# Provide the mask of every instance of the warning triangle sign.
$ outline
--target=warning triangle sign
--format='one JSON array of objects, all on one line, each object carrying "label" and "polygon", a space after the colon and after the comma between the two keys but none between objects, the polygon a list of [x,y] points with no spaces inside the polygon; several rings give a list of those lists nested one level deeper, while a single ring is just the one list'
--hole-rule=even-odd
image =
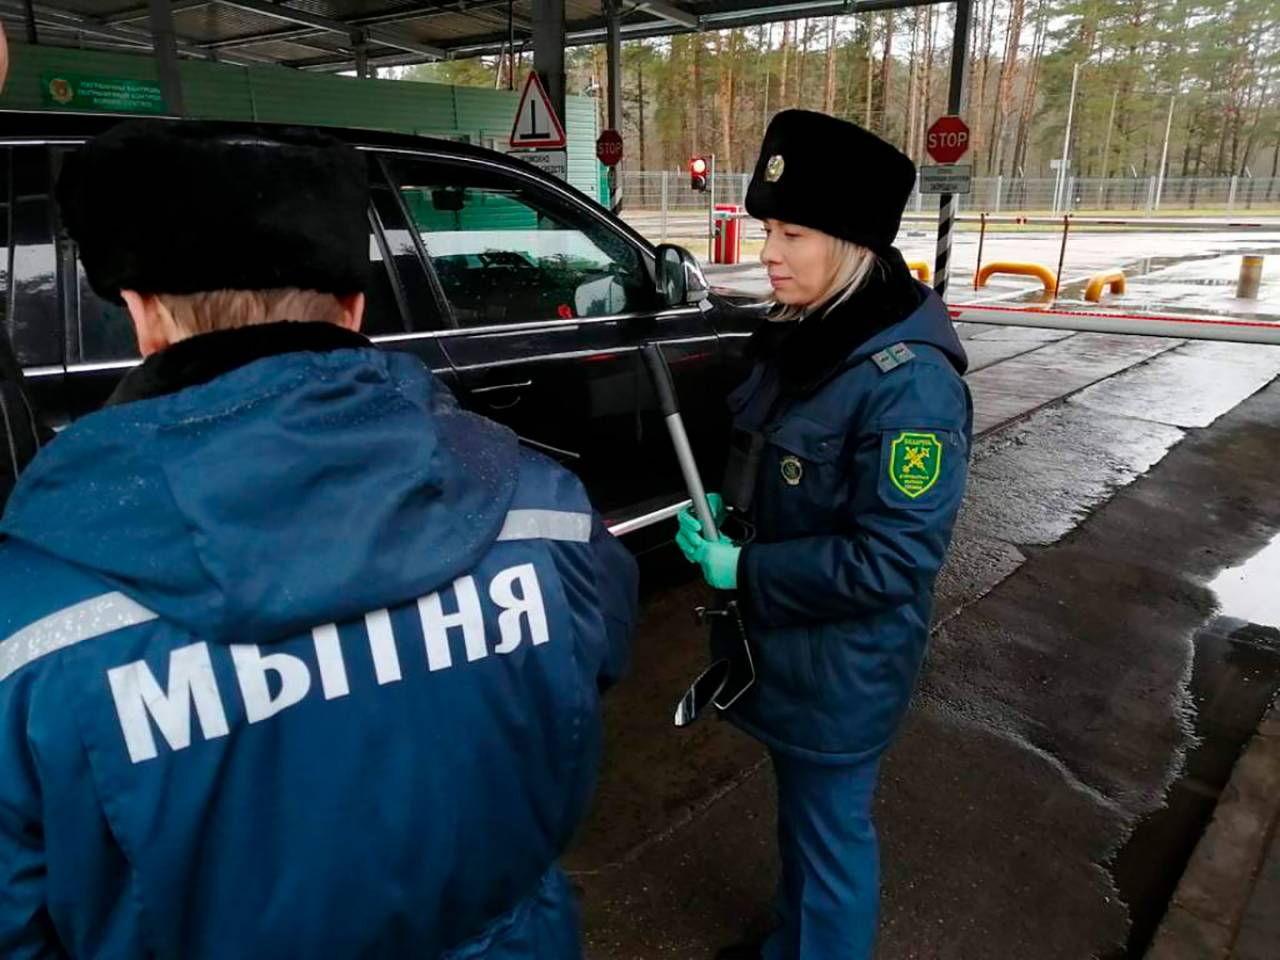
[{"label": "warning triangle sign", "polygon": [[510,147],[515,148],[544,148],[563,149],[567,143],[564,130],[547,93],[536,72],[530,72],[524,87],[510,137]]}]

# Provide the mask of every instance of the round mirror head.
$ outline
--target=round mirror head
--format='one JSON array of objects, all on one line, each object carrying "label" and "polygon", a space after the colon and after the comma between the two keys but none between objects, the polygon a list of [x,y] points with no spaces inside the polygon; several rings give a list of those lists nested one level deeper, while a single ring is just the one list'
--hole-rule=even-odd
[{"label": "round mirror head", "polygon": [[659,276],[660,291],[664,305],[671,306],[679,305],[684,302],[686,289],[685,282],[685,269],[680,250],[672,246],[664,246],[660,249]]}]

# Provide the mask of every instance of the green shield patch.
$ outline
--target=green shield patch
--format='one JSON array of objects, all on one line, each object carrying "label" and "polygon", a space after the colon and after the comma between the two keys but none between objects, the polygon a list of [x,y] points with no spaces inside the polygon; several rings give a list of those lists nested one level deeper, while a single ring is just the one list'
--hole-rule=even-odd
[{"label": "green shield patch", "polygon": [[895,487],[908,497],[914,499],[920,497],[934,486],[940,474],[943,447],[934,433],[903,431],[891,444],[891,452],[888,465],[889,478]]}]

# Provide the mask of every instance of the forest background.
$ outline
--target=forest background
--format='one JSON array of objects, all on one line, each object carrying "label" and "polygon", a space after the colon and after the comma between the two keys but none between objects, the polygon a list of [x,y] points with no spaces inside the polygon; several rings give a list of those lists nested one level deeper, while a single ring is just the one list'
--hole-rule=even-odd
[{"label": "forest background", "polygon": [[[1074,67],[1081,65],[1073,122],[1072,173],[1086,177],[1149,177],[1158,171],[1170,112],[1173,107],[1167,175],[1197,177],[1274,177],[1280,174],[1280,2],[1269,0],[975,0],[968,71],[968,107],[963,113],[973,132],[971,161],[978,176],[1051,177],[1050,161],[1061,155]],[[946,112],[955,8],[951,4],[850,16],[811,18],[735,30],[711,31],[623,43],[623,131],[627,171],[683,170],[691,155],[716,152],[721,171],[750,171],[767,120],[781,108],[803,107],[854,120],[892,141],[918,162],[928,162],[923,147],[926,126]],[[508,84],[512,59],[493,57],[424,65],[396,72],[402,79],[492,86]],[[603,46],[572,48],[565,59],[569,92],[598,96],[603,130],[607,76]],[[530,54],[515,57],[517,79],[531,67]]]}]

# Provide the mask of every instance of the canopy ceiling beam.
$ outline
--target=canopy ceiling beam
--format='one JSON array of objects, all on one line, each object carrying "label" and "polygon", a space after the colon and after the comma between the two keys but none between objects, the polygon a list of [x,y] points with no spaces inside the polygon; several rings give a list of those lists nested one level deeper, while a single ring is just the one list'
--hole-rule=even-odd
[{"label": "canopy ceiling beam", "polygon": [[[335,20],[283,5],[268,3],[263,0],[217,0],[225,5],[292,23],[303,25],[349,37],[355,25],[351,23]],[[432,59],[438,60],[447,58],[447,53],[443,49],[414,41],[403,39],[377,26],[365,27],[369,41]]]},{"label": "canopy ceiling beam", "polygon": [[693,30],[700,29],[699,17],[675,5],[664,0],[641,0],[636,7],[669,22],[679,24]]}]

